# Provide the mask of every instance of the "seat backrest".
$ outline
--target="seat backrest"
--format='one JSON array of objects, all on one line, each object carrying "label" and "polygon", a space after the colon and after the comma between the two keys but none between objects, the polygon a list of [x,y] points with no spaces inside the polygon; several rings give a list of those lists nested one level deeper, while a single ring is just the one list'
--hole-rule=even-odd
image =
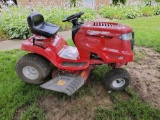
[{"label": "seat backrest", "polygon": [[27,18],[28,26],[31,28],[29,29],[34,29],[35,26],[39,25],[44,22],[44,18],[41,14],[37,13],[31,13]]}]

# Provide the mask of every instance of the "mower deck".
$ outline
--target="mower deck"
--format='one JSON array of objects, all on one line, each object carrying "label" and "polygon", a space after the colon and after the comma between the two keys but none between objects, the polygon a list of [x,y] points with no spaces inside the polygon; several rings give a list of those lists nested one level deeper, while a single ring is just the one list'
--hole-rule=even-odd
[{"label": "mower deck", "polygon": [[85,79],[82,77],[78,75],[76,76],[70,76],[60,75],[62,76],[57,76],[54,78],[39,86],[46,89],[53,90],[58,92],[62,92],[68,94],[66,95],[71,95],[75,92],[85,83]]}]

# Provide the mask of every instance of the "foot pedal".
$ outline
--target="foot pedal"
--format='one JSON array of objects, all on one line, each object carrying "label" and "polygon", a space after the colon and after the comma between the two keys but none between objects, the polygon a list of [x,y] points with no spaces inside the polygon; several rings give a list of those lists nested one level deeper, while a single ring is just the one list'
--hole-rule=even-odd
[{"label": "foot pedal", "polygon": [[58,76],[45,83],[41,85],[40,86],[40,87],[51,90],[55,90],[54,91],[66,93],[67,95],[71,95],[76,91],[86,82],[83,81],[85,81],[83,77],[79,76],[69,76],[61,75],[60,77]]}]

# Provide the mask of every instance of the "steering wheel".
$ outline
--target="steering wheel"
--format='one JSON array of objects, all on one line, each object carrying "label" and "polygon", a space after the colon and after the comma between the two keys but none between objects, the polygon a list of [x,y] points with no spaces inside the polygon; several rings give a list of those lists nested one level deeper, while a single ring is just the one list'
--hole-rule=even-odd
[{"label": "steering wheel", "polygon": [[76,13],[72,15],[68,16],[68,17],[63,19],[63,22],[69,21],[76,18],[80,18],[83,13],[84,15],[84,12],[78,12],[80,13]]}]

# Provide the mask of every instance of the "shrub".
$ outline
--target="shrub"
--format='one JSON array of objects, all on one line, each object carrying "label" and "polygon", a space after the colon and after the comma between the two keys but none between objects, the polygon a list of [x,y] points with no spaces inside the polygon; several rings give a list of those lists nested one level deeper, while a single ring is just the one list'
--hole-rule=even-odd
[{"label": "shrub", "polygon": [[142,13],[138,7],[136,8],[132,6],[129,6],[131,7],[127,7],[125,10],[125,13],[127,17],[127,18],[131,19],[135,19],[135,18],[143,16],[142,15]]},{"label": "shrub", "polygon": [[156,6],[146,6],[142,5],[136,6],[102,6],[99,10],[98,12],[104,17],[106,18],[115,19],[125,19],[129,18],[130,19],[134,19],[138,17],[147,16],[160,15],[160,4]]},{"label": "shrub", "polygon": [[113,5],[124,4],[126,3],[126,0],[112,0]]},{"label": "shrub", "polygon": [[144,0],[146,6],[151,6],[153,1],[154,0]]},{"label": "shrub", "polygon": [[140,14],[139,9],[135,9],[135,7],[129,6],[130,7],[124,6],[102,6],[102,8],[100,8],[99,13],[103,15],[102,16],[107,18],[114,19],[124,19],[128,18],[133,19],[138,17],[141,16],[141,12]]},{"label": "shrub", "polygon": [[102,5],[100,9],[98,11],[99,14],[103,14],[108,8],[108,6],[104,5]]},{"label": "shrub", "polygon": [[10,39],[15,38],[24,38],[24,32],[28,31],[26,20],[27,16],[29,13],[29,11],[21,8],[11,7],[12,8],[7,8],[3,9],[1,15],[0,19],[0,23],[2,23],[0,27],[1,33],[3,33],[7,34],[7,35]]},{"label": "shrub", "polygon": [[126,17],[124,13],[124,7],[120,6],[103,6],[102,9],[99,10],[99,13],[102,14],[103,17],[111,19],[125,19]]},{"label": "shrub", "polygon": [[[24,33],[29,31],[26,18],[30,13],[30,9],[28,8],[16,7],[12,7],[10,8],[6,8],[2,9],[2,11],[0,19],[0,34],[4,34],[10,39],[19,38],[19,39],[23,38],[24,40],[25,36]],[[44,7],[41,5],[42,6],[38,6],[34,7],[34,11],[37,11],[43,15],[44,15],[45,21],[55,24],[58,26],[60,26],[60,30],[66,30],[70,28],[71,28],[71,24],[67,22],[62,22],[63,18],[80,11],[82,10],[86,13],[82,16],[82,20],[85,21],[91,20],[95,18],[96,13],[93,9],[89,8],[78,7],[74,8],[67,8],[48,6],[49,7]]]},{"label": "shrub", "polygon": [[160,15],[160,3],[159,5],[154,7],[154,15]]},{"label": "shrub", "polygon": [[154,10],[152,6],[144,6],[146,7],[142,7],[141,10],[143,14],[143,16],[148,16],[146,17],[150,16],[153,16],[154,14]]}]

